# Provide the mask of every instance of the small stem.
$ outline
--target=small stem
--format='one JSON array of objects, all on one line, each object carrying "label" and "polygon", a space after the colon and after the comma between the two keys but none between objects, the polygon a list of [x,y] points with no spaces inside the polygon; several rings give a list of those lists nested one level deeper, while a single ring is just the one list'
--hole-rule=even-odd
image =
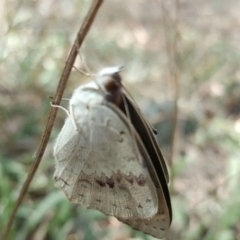
[{"label": "small stem", "polygon": [[172,145],[171,149],[170,166],[172,167],[174,159],[176,152],[176,145],[178,138],[178,132],[179,134],[178,127],[178,117],[179,109],[178,105],[180,93],[179,79],[179,75],[178,56],[178,49],[179,33],[178,24],[179,18],[178,14],[179,10],[179,0],[175,0],[175,10],[176,12],[174,26],[174,30],[173,49],[173,65],[172,74],[174,89],[174,112],[173,117],[174,121],[172,135]]}]

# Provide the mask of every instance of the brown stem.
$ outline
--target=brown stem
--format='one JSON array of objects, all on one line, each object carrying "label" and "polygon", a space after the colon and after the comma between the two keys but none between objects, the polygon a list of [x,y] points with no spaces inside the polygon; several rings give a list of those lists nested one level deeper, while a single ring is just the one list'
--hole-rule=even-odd
[{"label": "brown stem", "polygon": [[[87,15],[84,20],[78,32],[70,53],[68,59],[66,63],[58,85],[53,104],[58,105],[60,104],[63,94],[65,88],[79,49],[93,22],[100,6],[104,0],[93,0],[90,8]],[[57,114],[58,108],[51,108],[51,109],[46,126],[39,148],[34,161],[31,167],[30,172],[22,188],[19,196],[12,212],[9,219],[7,226],[3,235],[3,240],[7,240],[16,215],[18,209],[21,204],[26,193],[40,163],[46,147],[49,140],[55,119]]]},{"label": "brown stem", "polygon": [[178,137],[178,132],[179,134],[178,127],[178,117],[179,109],[178,105],[180,92],[179,79],[179,75],[178,56],[178,49],[179,33],[178,24],[179,16],[178,18],[179,6],[179,0],[175,0],[175,10],[176,12],[174,26],[174,31],[173,50],[173,60],[174,64],[172,72],[173,81],[174,89],[174,116],[173,114],[174,120],[172,138],[172,144],[170,161],[170,166],[172,166],[175,154],[176,154],[176,144]]},{"label": "brown stem", "polygon": [[[172,167],[175,154],[176,154],[176,144],[178,136],[178,121],[179,109],[178,104],[180,92],[179,79],[179,75],[178,56],[179,52],[178,51],[179,33],[178,24],[179,18],[178,14],[179,10],[179,0],[175,0],[175,10],[176,12],[174,22],[175,23],[171,24],[172,28],[169,29],[168,24],[166,17],[167,15],[167,11],[162,0],[161,2],[162,14],[162,19],[164,30],[165,41],[168,60],[168,69],[170,77],[172,81],[172,85],[174,88],[174,110],[173,115],[174,121],[173,125],[171,151],[169,162],[170,169]],[[173,33],[173,40],[168,37],[169,33],[172,29]]]}]

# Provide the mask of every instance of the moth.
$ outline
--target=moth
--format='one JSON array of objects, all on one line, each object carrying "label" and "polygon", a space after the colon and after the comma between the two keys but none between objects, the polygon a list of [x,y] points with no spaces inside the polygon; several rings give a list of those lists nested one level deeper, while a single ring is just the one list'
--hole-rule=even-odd
[{"label": "moth", "polygon": [[88,208],[98,210],[106,215],[115,217],[134,228],[157,238],[163,238],[166,234],[171,223],[172,217],[171,203],[168,188],[169,176],[165,162],[154,136],[154,129],[150,126],[129,94],[123,86],[120,74],[121,67],[106,67],[98,73],[95,80],[79,87],[74,91],[69,103],[69,110],[65,110],[68,115],[55,143],[54,154],[56,165],[54,176],[55,186],[63,191],[71,202],[81,204]]}]

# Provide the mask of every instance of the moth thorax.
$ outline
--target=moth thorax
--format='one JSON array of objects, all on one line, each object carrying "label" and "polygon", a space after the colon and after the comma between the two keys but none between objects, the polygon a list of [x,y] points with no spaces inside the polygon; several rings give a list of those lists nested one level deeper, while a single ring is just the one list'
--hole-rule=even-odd
[{"label": "moth thorax", "polygon": [[111,94],[114,94],[120,90],[121,92],[121,86],[122,88],[121,82],[121,78],[118,72],[113,74],[109,75],[103,75],[100,79],[100,83],[103,87],[105,91]]},{"label": "moth thorax", "polygon": [[111,102],[115,104],[119,107],[122,105],[122,100],[121,91],[122,87],[120,74],[118,73],[113,73],[113,74],[101,77],[101,84],[103,88],[108,94],[106,95],[106,99]]}]

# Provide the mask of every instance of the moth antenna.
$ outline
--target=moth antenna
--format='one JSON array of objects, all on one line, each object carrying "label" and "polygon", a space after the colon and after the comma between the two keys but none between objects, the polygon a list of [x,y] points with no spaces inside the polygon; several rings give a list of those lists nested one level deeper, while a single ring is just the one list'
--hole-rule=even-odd
[{"label": "moth antenna", "polygon": [[[129,98],[134,104],[137,110],[140,112],[140,109],[139,109],[137,104],[136,103],[134,99],[130,93],[131,92],[127,92],[129,91],[122,85],[121,84],[122,87],[125,91],[129,97]],[[145,119],[146,122],[151,129],[156,136],[158,133],[157,129],[155,128]]]}]

